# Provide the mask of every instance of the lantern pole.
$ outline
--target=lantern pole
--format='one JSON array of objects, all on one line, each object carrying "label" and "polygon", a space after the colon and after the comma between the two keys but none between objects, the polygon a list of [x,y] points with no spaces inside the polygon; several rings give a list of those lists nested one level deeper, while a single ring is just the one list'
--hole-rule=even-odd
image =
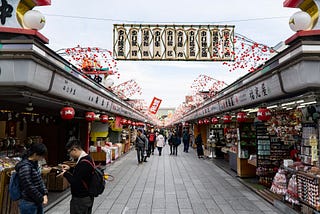
[{"label": "lantern pole", "polygon": [[89,153],[89,149],[90,145],[89,146],[90,142],[90,138],[91,128],[91,123],[93,122],[87,122],[87,134],[86,139],[85,146],[84,148],[86,153]]}]

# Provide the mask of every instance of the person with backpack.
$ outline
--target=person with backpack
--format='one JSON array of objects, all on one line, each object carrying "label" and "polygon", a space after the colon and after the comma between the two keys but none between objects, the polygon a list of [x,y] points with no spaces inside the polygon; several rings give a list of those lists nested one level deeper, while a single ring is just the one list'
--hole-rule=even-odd
[{"label": "person with backpack", "polygon": [[172,136],[173,151],[173,155],[176,155],[177,156],[178,151],[178,147],[181,143],[181,138],[179,136],[177,131],[175,131]]},{"label": "person with backpack", "polygon": [[183,135],[183,139],[184,149],[183,151],[187,153],[188,153],[189,145],[190,138],[189,135],[187,131],[184,131]]},{"label": "person with backpack", "polygon": [[147,154],[149,158],[151,153],[153,156],[154,152],[155,144],[156,137],[156,133],[155,135],[153,128],[148,135],[148,149]]},{"label": "person with backpack", "polygon": [[142,162],[147,162],[146,157],[147,159],[146,150],[148,147],[148,141],[147,137],[143,134],[143,130],[142,129],[138,129],[135,143],[135,147],[137,152],[137,156],[138,164],[142,164]]},{"label": "person with backpack", "polygon": [[41,171],[39,166],[38,161],[42,160],[48,154],[47,147],[42,143],[33,143],[28,150],[24,153],[20,162],[16,164],[15,169],[18,176],[19,186],[20,190],[19,205],[19,209],[21,214],[26,214],[30,213],[39,214],[44,214],[43,205],[48,204],[48,191],[42,179],[41,175]]},{"label": "person with backpack", "polygon": [[72,159],[76,161],[76,165],[73,167],[68,166],[70,165],[62,164],[60,165],[62,169],[62,173],[57,176],[64,176],[70,184],[72,197],[70,203],[70,214],[91,214],[94,201],[94,196],[90,193],[89,188],[90,182],[93,176],[94,168],[94,163],[91,157],[82,149],[80,141],[76,139],[68,141],[65,147],[68,153]]}]

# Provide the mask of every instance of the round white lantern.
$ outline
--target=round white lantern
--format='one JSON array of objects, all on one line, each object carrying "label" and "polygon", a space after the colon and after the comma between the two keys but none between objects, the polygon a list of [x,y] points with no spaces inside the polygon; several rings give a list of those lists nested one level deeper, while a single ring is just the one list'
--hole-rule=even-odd
[{"label": "round white lantern", "polygon": [[311,24],[311,16],[307,13],[303,11],[298,11],[291,16],[289,21],[289,25],[292,30],[296,32],[299,31],[304,30],[308,30]]},{"label": "round white lantern", "polygon": [[44,26],[46,21],[44,15],[38,11],[34,10],[28,10],[24,15],[23,19],[25,27],[31,29],[37,30],[41,30]]}]

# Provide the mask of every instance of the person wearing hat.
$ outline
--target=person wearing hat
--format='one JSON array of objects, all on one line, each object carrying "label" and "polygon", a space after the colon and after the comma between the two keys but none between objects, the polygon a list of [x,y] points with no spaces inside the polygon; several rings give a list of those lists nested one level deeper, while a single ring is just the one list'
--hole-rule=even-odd
[{"label": "person wearing hat", "polygon": [[147,162],[145,158],[144,160],[144,154],[148,145],[148,141],[147,137],[143,134],[143,130],[142,129],[138,129],[137,131],[137,135],[135,143],[135,146],[137,153],[138,164],[140,164],[144,161],[145,162]]}]

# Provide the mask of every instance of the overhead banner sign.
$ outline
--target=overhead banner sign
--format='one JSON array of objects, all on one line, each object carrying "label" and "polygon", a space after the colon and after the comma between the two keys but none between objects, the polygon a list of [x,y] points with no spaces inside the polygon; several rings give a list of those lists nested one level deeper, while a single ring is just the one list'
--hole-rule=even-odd
[{"label": "overhead banner sign", "polygon": [[198,61],[233,61],[235,57],[234,48],[234,25],[199,25],[195,26],[191,25],[150,25],[114,24],[113,54],[115,59],[120,60],[165,60]]},{"label": "overhead banner sign", "polygon": [[162,101],[161,99],[154,97],[151,103],[149,108],[149,112],[153,114],[156,114],[159,108]]}]

